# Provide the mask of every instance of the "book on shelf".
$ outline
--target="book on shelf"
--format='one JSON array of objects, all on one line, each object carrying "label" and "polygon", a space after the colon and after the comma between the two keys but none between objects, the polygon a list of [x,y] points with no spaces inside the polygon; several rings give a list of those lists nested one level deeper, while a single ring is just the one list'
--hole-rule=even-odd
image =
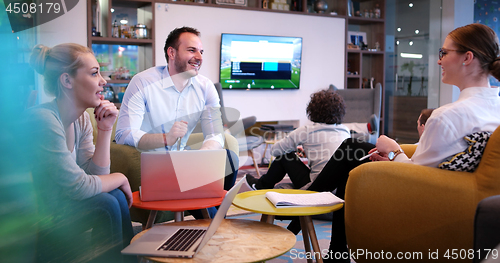
[{"label": "book on shelf", "polygon": [[303,194],[286,194],[277,192],[269,191],[265,195],[268,200],[277,208],[294,207],[300,207],[311,206],[315,207],[320,206],[331,206],[345,202],[330,192],[323,192]]}]

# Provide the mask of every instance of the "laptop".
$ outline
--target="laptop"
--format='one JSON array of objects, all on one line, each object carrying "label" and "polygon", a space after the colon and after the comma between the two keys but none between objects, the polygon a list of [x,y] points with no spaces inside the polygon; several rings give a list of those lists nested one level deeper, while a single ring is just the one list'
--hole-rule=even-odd
[{"label": "laptop", "polygon": [[202,150],[180,151],[158,152],[145,152],[141,153],[141,176],[140,199],[143,201],[159,201],[185,199],[208,198],[214,198],[223,197],[225,192],[223,188],[224,184],[226,157],[226,150],[221,149],[219,150]]},{"label": "laptop", "polygon": [[202,249],[215,233],[222,222],[241,186],[246,179],[243,177],[240,181],[229,190],[225,196],[215,216],[212,220],[208,228],[202,227],[193,227],[173,226],[168,224],[158,225],[154,226],[131,244],[121,251],[121,254],[163,257],[191,258]]}]

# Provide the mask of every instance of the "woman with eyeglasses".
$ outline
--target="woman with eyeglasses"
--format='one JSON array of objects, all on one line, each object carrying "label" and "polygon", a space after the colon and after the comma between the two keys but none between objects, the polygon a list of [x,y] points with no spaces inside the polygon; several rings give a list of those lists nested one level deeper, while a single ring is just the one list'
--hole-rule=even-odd
[{"label": "woman with eyeglasses", "polygon": [[394,157],[396,161],[405,162],[410,162],[415,164],[436,167],[444,160],[464,150],[468,146],[463,137],[476,132],[485,131],[493,132],[500,124],[500,103],[498,87],[491,87],[489,83],[489,75],[500,80],[500,63],[498,38],[493,30],[487,26],[480,24],[470,24],[451,31],[446,38],[442,47],[439,51],[439,59],[437,63],[442,67],[442,82],[448,84],[456,86],[461,90],[458,100],[434,110],[431,116],[427,121],[425,129],[419,141],[419,145],[410,160],[404,153],[396,154],[401,151],[397,142],[385,136],[381,136],[377,141],[376,150],[380,153],[372,155],[371,160],[383,160],[392,152],[399,156]]},{"label": "woman with eyeglasses", "polygon": [[[76,44],[69,43],[57,45],[51,48],[39,44],[33,49],[30,60],[31,66],[44,77],[44,89],[47,94],[55,96],[54,100],[29,108],[26,113],[27,126],[27,136],[31,148],[26,151],[31,164],[31,169],[38,202],[39,227],[37,257],[40,262],[67,262],[71,261],[116,262],[122,261],[121,250],[130,243],[133,233],[129,210],[132,202],[132,195],[128,179],[122,173],[110,173],[110,147],[112,128],[118,114],[117,108],[100,94],[106,82],[100,74],[100,67],[90,48]],[[93,108],[98,130],[94,147],[93,140],[93,130],[87,108]],[[85,244],[86,239],[92,244]],[[86,231],[92,229],[91,234]],[[124,258],[133,261],[136,259]]]},{"label": "woman with eyeglasses", "polygon": [[[380,136],[375,147],[368,151],[371,155],[368,159],[360,161],[360,156],[354,155],[354,159],[343,158],[333,162],[331,160],[324,169],[330,171],[331,177],[319,177],[309,189],[321,192],[327,184],[325,178],[343,183],[337,187],[337,196],[344,198],[346,184],[350,171],[361,164],[371,161],[390,161],[403,162],[432,167],[436,167],[450,157],[465,150],[468,146],[463,136],[482,131],[493,132],[500,124],[500,106],[499,87],[490,87],[489,80],[490,75],[500,80],[500,70],[499,43],[498,38],[492,29],[482,24],[471,24],[457,28],[448,34],[442,47],[439,51],[439,59],[437,63],[441,66],[443,83],[454,85],[460,89],[459,100],[435,109],[426,123],[425,128],[415,152],[411,159],[406,156],[396,141],[384,135]],[[344,208],[333,213],[332,228],[332,234],[329,252],[324,258],[324,262],[350,262],[349,255],[346,245],[344,218]],[[350,148],[352,152],[367,150],[370,145],[346,141],[339,148],[334,155],[340,156]]]}]

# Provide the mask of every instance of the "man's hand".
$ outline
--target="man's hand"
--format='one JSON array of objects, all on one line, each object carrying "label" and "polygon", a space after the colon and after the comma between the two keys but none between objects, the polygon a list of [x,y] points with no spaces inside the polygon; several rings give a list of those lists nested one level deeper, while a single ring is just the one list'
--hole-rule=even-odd
[{"label": "man's hand", "polygon": [[306,154],[304,150],[302,145],[298,145],[300,146],[297,146],[296,153],[299,158],[306,158]]},{"label": "man's hand", "polygon": [[205,141],[200,149],[201,150],[213,150],[222,149],[222,148],[219,142],[212,140],[207,140],[209,141]]},{"label": "man's hand", "polygon": [[178,138],[181,138],[185,136],[187,132],[188,128],[188,123],[185,121],[178,121],[176,122],[175,122],[170,130],[166,136],[167,141],[167,145],[170,146],[174,145]]}]

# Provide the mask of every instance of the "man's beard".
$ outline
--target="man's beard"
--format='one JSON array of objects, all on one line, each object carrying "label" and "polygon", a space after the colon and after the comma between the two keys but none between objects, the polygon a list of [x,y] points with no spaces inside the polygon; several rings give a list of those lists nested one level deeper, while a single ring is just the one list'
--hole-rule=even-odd
[{"label": "man's beard", "polygon": [[174,67],[175,65],[176,72],[181,73],[189,74],[190,77],[193,77],[199,74],[198,73],[199,68],[197,69],[192,69],[188,70],[188,62],[181,61],[176,59],[174,62]]}]

